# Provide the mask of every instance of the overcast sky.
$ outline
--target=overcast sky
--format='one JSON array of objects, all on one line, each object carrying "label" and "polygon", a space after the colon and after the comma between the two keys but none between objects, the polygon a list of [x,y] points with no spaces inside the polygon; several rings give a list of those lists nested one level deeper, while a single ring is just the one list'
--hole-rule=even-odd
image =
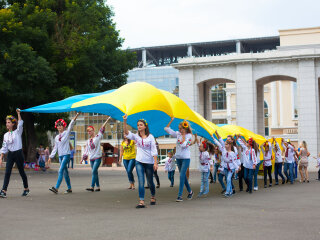
[{"label": "overcast sky", "polygon": [[319,26],[320,0],[107,0],[107,4],[112,5],[115,15],[114,19],[120,32],[121,37],[125,38],[124,48],[130,47],[130,48],[172,44],[232,39],[241,38],[278,35],[278,29],[285,29],[311,27]]}]

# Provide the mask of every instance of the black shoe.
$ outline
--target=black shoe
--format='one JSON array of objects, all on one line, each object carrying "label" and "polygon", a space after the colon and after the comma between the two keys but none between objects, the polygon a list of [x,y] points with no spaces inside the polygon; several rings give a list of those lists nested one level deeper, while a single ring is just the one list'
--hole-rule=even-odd
[{"label": "black shoe", "polygon": [[7,192],[5,192],[2,190],[1,189],[0,196],[2,198],[7,198],[6,193]]},{"label": "black shoe", "polygon": [[160,188],[160,184],[156,186],[156,188]]},{"label": "black shoe", "polygon": [[173,185],[170,185],[170,187],[173,187]]},{"label": "black shoe", "polygon": [[252,194],[252,190],[251,191],[250,189],[249,194]]},{"label": "black shoe", "polygon": [[248,189],[247,187],[246,192],[249,192],[249,188]]},{"label": "black shoe", "polygon": [[100,192],[101,191],[100,188],[98,188],[94,190],[96,191],[94,192]]},{"label": "black shoe", "polygon": [[285,179],[283,179],[282,182],[282,184],[285,184]]},{"label": "black shoe", "polygon": [[264,185],[264,188],[267,188],[267,185]]},{"label": "black shoe", "polygon": [[237,193],[236,192],[233,188],[233,194]]},{"label": "black shoe", "polygon": [[138,209],[143,208],[145,208],[145,205],[143,204],[139,204],[135,207]]},{"label": "black shoe", "polygon": [[194,194],[192,190],[191,193],[188,194],[187,199],[187,200],[191,200],[193,196],[193,195]]},{"label": "black shoe", "polygon": [[210,183],[214,183],[213,179],[212,181],[211,179]]},{"label": "black shoe", "polygon": [[221,191],[221,194],[223,194],[227,191],[225,189]]},{"label": "black shoe", "polygon": [[64,194],[68,194],[72,193],[72,189],[67,189],[64,193]]},{"label": "black shoe", "polygon": [[182,202],[183,201],[182,197],[178,197],[176,200],[176,202]]},{"label": "black shoe", "polygon": [[242,192],[244,190],[242,188],[238,191]]},{"label": "black shoe", "polygon": [[287,177],[286,183],[290,182],[289,181],[289,179]]},{"label": "black shoe", "polygon": [[[156,205],[156,199],[154,198],[150,200],[150,202],[150,205]],[[151,201],[151,200],[155,200],[153,201]]]},{"label": "black shoe", "polygon": [[149,189],[149,186],[145,186],[145,189]]},{"label": "black shoe", "polygon": [[271,184],[270,182],[269,187],[272,187],[272,183]]},{"label": "black shoe", "polygon": [[90,192],[94,192],[94,189],[92,188],[86,188],[86,190]]},{"label": "black shoe", "polygon": [[52,193],[58,194],[58,189],[57,189],[54,187],[50,188],[49,187],[49,191],[54,192]]},{"label": "black shoe", "polygon": [[28,190],[24,190],[21,196],[28,196],[30,191]]}]

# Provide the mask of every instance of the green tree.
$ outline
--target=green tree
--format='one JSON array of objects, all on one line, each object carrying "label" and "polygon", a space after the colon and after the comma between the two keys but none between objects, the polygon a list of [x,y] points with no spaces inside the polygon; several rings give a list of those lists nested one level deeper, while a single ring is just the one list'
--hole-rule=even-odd
[{"label": "green tree", "polygon": [[[117,88],[126,83],[126,72],[135,66],[135,55],[127,50],[121,50],[123,40],[120,36],[112,19],[113,13],[103,0],[30,0],[8,1],[0,0],[0,101],[6,105],[0,109],[0,119],[3,119],[8,112],[13,112],[16,107],[25,108],[62,99],[71,95],[105,90]],[[35,128],[41,131],[45,129],[52,129],[54,115],[24,114],[26,139],[29,160],[34,160],[36,139]]]}]

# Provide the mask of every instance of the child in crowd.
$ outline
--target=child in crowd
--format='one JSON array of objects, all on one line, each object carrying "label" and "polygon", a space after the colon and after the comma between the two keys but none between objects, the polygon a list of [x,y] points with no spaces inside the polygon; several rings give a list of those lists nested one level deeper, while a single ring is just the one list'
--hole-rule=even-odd
[{"label": "child in crowd", "polygon": [[172,151],[168,152],[168,155],[166,159],[165,160],[165,171],[168,172],[168,180],[169,178],[171,185],[170,183],[170,187],[173,187],[174,185],[174,176],[176,167],[175,162],[175,156],[174,156]]},{"label": "child in crowd", "polygon": [[195,134],[195,139],[199,147],[199,152],[200,150],[199,156],[199,160],[200,166],[199,164],[199,169],[201,173],[201,184],[200,191],[198,195],[198,197],[205,196],[209,193],[209,177],[210,171],[212,171],[213,162],[208,151],[208,143],[207,145],[206,141],[201,141],[201,144],[199,141],[196,135]]}]

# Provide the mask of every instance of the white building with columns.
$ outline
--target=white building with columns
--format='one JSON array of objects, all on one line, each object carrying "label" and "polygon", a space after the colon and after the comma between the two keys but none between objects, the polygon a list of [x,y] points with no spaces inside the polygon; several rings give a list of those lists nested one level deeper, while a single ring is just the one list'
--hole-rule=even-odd
[{"label": "white building with columns", "polygon": [[[190,107],[204,116],[207,120],[218,119],[226,114],[227,123],[241,126],[262,135],[266,134],[266,125],[271,128],[269,134],[287,137],[292,137],[298,141],[306,140],[311,156],[316,156],[320,149],[319,105],[320,53],[320,27],[312,28],[284,30],[279,31],[280,35],[280,43],[276,50],[253,53],[241,53],[216,56],[183,58],[173,65],[179,72],[179,97],[187,103]],[[225,84],[220,87],[226,92],[226,109],[219,112],[219,109],[212,111],[212,87],[218,84]],[[315,167],[315,162],[311,161],[310,166]],[[196,150],[192,158],[196,160]],[[191,166],[196,167],[196,161]],[[242,47],[237,45],[237,49]]]}]

